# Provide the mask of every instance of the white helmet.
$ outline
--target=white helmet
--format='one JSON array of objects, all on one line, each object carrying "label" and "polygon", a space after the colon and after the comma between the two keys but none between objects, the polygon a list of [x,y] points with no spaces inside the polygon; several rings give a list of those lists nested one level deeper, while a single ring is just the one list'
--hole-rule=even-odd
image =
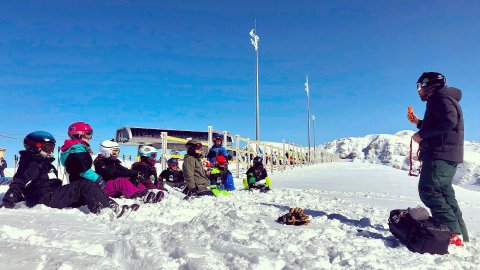
[{"label": "white helmet", "polygon": [[120,147],[118,143],[110,140],[106,140],[102,142],[101,143],[99,149],[100,153],[104,156],[108,158],[114,156],[112,157],[116,157],[119,155],[120,151]]},{"label": "white helmet", "polygon": [[141,146],[139,150],[139,155],[142,156],[148,157],[154,159],[156,159],[157,155],[157,149],[151,146]]}]

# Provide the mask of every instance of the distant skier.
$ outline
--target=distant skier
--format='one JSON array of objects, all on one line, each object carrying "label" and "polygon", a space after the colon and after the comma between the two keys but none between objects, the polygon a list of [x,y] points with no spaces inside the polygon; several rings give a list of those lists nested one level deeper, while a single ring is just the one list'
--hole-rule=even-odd
[{"label": "distant skier", "polygon": [[209,189],[209,180],[206,173],[204,166],[201,160],[203,156],[202,153],[202,148],[203,146],[201,142],[195,139],[192,139],[187,142],[185,146],[187,150],[187,153],[184,158],[183,166],[183,170],[185,179],[187,186],[186,191],[187,195],[202,196],[214,196],[213,192]]},{"label": "distant skier", "polygon": [[4,173],[4,169],[8,168],[7,167],[7,163],[5,159],[3,158],[5,157],[0,157],[0,177],[5,177]]},{"label": "distant skier", "polygon": [[257,156],[258,157],[253,158],[253,166],[248,169],[246,173],[247,177],[244,181],[245,188],[250,189],[257,189],[264,192],[271,190],[271,186],[270,179],[265,168],[264,167],[262,162],[262,158]]},{"label": "distant skier", "polygon": [[231,173],[226,167],[227,164],[226,159],[224,156],[220,156],[216,158],[216,164],[211,172],[209,176],[210,182],[211,185],[215,185],[217,189],[222,190],[231,191],[235,190],[233,179],[233,177]]},{"label": "distant skier", "polygon": [[165,194],[150,192],[142,183],[144,180],[142,175],[137,171],[129,169],[121,165],[121,161],[117,158],[120,152],[120,147],[118,143],[110,140],[106,140],[101,143],[99,148],[100,152],[94,161],[95,170],[106,182],[104,190],[107,195],[114,198],[118,198],[122,195],[128,199],[140,198],[144,203],[155,203],[161,201]]},{"label": "distant skier", "polygon": [[228,156],[226,148],[222,145],[223,139],[223,137],[219,134],[214,134],[213,140],[214,144],[213,145],[209,150],[208,155],[207,153],[207,158],[214,166],[216,157],[221,156],[225,156],[223,157],[228,158]]},{"label": "distant skier", "polygon": [[[118,213],[119,209],[118,205],[107,197],[96,183],[82,178],[77,178],[69,184],[62,186],[62,182],[58,177],[57,169],[51,164],[54,160],[53,153],[55,146],[56,140],[50,133],[43,131],[38,131],[28,134],[24,139],[24,144],[25,150],[20,151],[20,160],[18,169],[14,176],[11,184],[3,199],[3,206],[7,208],[14,208],[15,203],[25,200],[27,206],[32,207],[38,204],[43,204],[49,207],[55,208],[78,207],[86,205],[91,212],[98,214],[103,208],[111,208]],[[74,158],[70,157],[68,161],[70,172],[74,162]]]},{"label": "distant skier", "polygon": [[159,177],[161,181],[172,187],[182,190],[185,188],[186,184],[183,174],[182,170],[179,168],[178,163],[178,159],[176,158],[170,158],[167,162],[167,166],[168,166],[166,170],[162,171]]},{"label": "distant skier", "polygon": [[462,110],[459,103],[463,94],[459,89],[452,87],[447,87],[445,75],[435,72],[424,72],[417,81],[417,89],[421,100],[427,102],[423,120],[419,119],[413,112],[409,114],[408,119],[411,123],[416,124],[419,131],[412,136],[413,140],[420,144],[420,154],[419,159],[423,162],[418,186],[420,198],[425,205],[430,208],[434,220],[445,225],[455,233],[451,240],[455,244],[462,245],[462,237],[465,242],[469,241],[468,232],[455,196],[452,181],[457,169],[457,165],[463,161],[464,126]]}]

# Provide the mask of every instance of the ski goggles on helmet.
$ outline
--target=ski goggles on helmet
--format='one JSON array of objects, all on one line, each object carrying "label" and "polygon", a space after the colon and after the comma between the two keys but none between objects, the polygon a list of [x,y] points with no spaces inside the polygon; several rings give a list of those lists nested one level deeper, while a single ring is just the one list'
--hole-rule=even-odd
[{"label": "ski goggles on helmet", "polygon": [[84,137],[87,139],[91,139],[93,136],[93,131],[91,130],[87,130],[89,131],[85,131]]},{"label": "ski goggles on helmet", "polygon": [[227,163],[225,162],[227,161],[223,161],[221,162],[217,162],[217,165],[223,167],[225,167]]},{"label": "ski goggles on helmet", "polygon": [[195,150],[201,150],[203,146],[201,143],[198,143],[193,146]]},{"label": "ski goggles on helmet", "polygon": [[149,158],[156,159],[157,155],[157,153],[155,152],[151,152],[153,153],[149,153],[148,156]]},{"label": "ski goggles on helmet", "polygon": [[421,91],[426,85],[425,83],[417,83],[417,91]]},{"label": "ski goggles on helmet", "polygon": [[36,143],[36,145],[35,146],[45,152],[50,154],[54,152],[55,148],[55,144],[53,143],[48,142],[44,143]]},{"label": "ski goggles on helmet", "polygon": [[113,149],[112,148],[111,153],[113,156],[118,156],[120,152],[120,149]]}]

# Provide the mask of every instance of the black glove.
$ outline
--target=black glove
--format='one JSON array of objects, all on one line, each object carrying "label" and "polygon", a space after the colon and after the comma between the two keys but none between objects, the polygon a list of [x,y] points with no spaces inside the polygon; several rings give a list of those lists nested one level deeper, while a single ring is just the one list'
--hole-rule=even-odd
[{"label": "black glove", "polygon": [[13,209],[15,207],[15,203],[6,201],[4,202],[2,203],[4,204],[0,204],[0,208],[6,207],[5,208]]},{"label": "black glove", "polygon": [[145,178],[143,176],[141,172],[139,172],[136,177],[136,179],[135,179],[137,183],[141,183],[144,182]]},{"label": "black glove", "polygon": [[95,183],[103,190],[106,184],[104,180],[100,175],[99,177],[96,181]]}]

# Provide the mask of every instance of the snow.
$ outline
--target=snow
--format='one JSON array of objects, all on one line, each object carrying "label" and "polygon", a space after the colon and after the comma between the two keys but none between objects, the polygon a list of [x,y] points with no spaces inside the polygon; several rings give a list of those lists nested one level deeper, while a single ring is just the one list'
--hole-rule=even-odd
[{"label": "snow", "polygon": [[[362,162],[334,162],[288,169],[283,172],[276,172],[271,176],[274,190],[268,193],[249,192],[241,190],[241,179],[235,179],[238,190],[227,197],[200,198],[187,201],[171,195],[158,204],[142,205],[139,210],[124,218],[111,220],[107,212],[100,215],[88,214],[87,208],[58,210],[39,205],[28,209],[22,202],[14,209],[0,209],[0,269],[478,269],[480,249],[478,238],[480,231],[480,193],[455,185],[456,194],[472,239],[462,247],[450,246],[448,255],[415,254],[411,252],[394,238],[388,230],[387,220],[390,209],[421,206],[417,191],[418,178],[407,176],[407,172],[387,166]],[[297,227],[278,224],[274,220],[288,211],[289,207],[303,207],[312,220],[309,225]],[[0,186],[0,198],[4,195],[7,187]]]},{"label": "snow", "polygon": [[[364,137],[351,137],[335,140],[324,145],[322,148],[330,153],[336,153],[342,158],[348,158],[353,160],[386,165],[399,169],[405,170],[409,170],[410,166],[410,139],[415,131],[405,130],[392,135],[390,134],[380,134],[368,135]],[[480,191],[480,142],[464,141],[464,163],[460,164],[457,169],[457,173],[454,179],[454,183],[470,189]],[[418,145],[413,142],[414,170],[416,170],[420,164],[415,157]]]}]

